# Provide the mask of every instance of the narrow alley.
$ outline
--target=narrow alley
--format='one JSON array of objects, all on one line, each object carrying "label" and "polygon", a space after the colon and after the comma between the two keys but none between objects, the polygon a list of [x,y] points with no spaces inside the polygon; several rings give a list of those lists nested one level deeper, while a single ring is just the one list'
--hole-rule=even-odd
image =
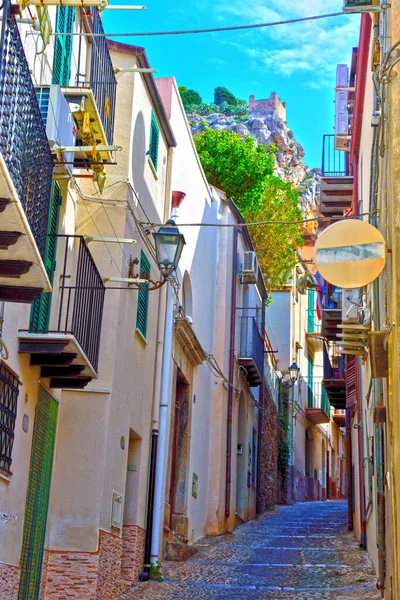
[{"label": "narrow alley", "polygon": [[233,533],[214,538],[204,538],[196,545],[197,553],[184,563],[165,562],[163,571],[165,578],[164,583],[152,582],[137,585],[121,596],[119,600],[250,600],[274,598],[303,600],[316,599],[352,600],[357,599],[379,599],[380,595],[376,588],[376,578],[367,554],[360,549],[352,532],[347,532],[347,502],[311,502],[288,506],[282,506],[256,520],[238,527]]}]

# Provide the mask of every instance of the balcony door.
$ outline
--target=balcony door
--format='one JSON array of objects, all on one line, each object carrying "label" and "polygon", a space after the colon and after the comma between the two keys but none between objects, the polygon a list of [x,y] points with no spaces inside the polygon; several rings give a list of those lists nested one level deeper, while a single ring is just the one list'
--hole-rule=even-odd
[{"label": "balcony door", "polygon": [[[62,201],[62,192],[60,183],[56,181],[53,184],[49,213],[49,217],[46,241],[45,256],[45,266],[47,274],[52,286],[53,284],[56,263],[57,237],[60,208]],[[31,312],[29,330],[35,332],[42,332],[47,331],[49,326],[52,292],[42,292],[38,299],[33,302]]]},{"label": "balcony door", "polygon": [[58,402],[40,385],[34,425],[31,454],[27,495],[26,500],[20,565],[21,573],[18,600],[38,600],[40,595],[41,578],[48,510],[52,473],[58,410]]}]

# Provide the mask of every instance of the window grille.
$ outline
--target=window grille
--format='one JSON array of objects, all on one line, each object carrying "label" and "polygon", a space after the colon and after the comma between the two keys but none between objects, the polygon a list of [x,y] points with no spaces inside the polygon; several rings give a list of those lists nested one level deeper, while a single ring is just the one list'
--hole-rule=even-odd
[{"label": "window grille", "polygon": [[[149,298],[148,284],[141,286],[138,292],[138,297],[137,318],[136,327],[141,334],[146,338],[147,330],[148,304]],[[150,277],[150,263],[142,249],[141,253],[140,268],[140,278],[146,279]]]},{"label": "window grille", "polygon": [[0,469],[10,474],[10,469],[12,461],[12,451],[14,440],[14,433],[17,410],[17,402],[20,382],[17,376],[6,366],[4,362],[0,362]]},{"label": "window grille", "polygon": [[149,156],[156,171],[157,170],[158,158],[159,136],[159,128],[154,114],[152,114],[151,122],[150,135],[150,139]]}]

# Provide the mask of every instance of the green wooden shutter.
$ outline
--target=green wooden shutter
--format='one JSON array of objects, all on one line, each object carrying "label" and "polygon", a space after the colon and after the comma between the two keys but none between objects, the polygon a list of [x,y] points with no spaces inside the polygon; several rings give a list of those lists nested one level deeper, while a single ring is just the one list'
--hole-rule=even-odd
[{"label": "green wooden shutter", "polygon": [[313,382],[313,371],[314,363],[313,358],[309,353],[307,358],[308,362],[308,408],[314,408],[314,403]]},{"label": "green wooden shutter", "polygon": [[158,159],[159,137],[159,129],[158,124],[155,117],[152,112],[150,132],[150,140],[149,155],[155,169],[157,171]]},{"label": "green wooden shutter", "polygon": [[[60,182],[54,181],[53,186],[50,204],[48,227],[46,242],[45,259],[45,267],[51,284],[53,284],[56,261],[57,237],[54,236],[58,231],[59,214],[62,201],[62,192]],[[32,304],[29,327],[31,331],[47,331],[49,324],[52,293],[43,292]]]},{"label": "green wooden shutter", "polygon": [[35,418],[25,512],[21,557],[21,573],[18,600],[38,600],[40,595],[40,587],[46,528],[48,512],[54,452],[58,410],[58,405],[54,398],[40,385]]},{"label": "green wooden shutter", "polygon": [[[53,64],[52,83],[62,86],[66,86],[70,85],[71,64],[73,43],[73,36],[56,36],[55,41],[54,59]],[[56,33],[72,33],[74,28],[76,8],[69,6],[59,6],[57,9]]]},{"label": "green wooden shutter", "polygon": [[[136,327],[141,334],[146,338],[147,330],[148,308],[149,293],[148,284],[142,286],[138,293],[138,299],[137,316]],[[140,278],[150,278],[150,263],[142,249],[141,253],[140,266]]]},{"label": "green wooden shutter", "polygon": [[309,289],[308,292],[308,302],[307,319],[308,323],[307,324],[307,332],[310,333],[315,333],[315,290],[313,289]]}]

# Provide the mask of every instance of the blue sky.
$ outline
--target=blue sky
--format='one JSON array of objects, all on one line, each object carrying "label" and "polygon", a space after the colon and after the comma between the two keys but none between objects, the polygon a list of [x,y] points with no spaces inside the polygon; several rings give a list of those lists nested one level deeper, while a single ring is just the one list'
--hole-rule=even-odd
[{"label": "blue sky", "polygon": [[[225,86],[238,97],[248,100],[250,93],[257,98],[267,98],[272,90],[287,104],[287,122],[306,152],[305,161],[311,167],[321,167],[322,133],[332,133],[334,120],[335,64],[350,61],[352,47],[358,45],[359,15],[347,15],[329,19],[256,30],[176,36],[114,38],[120,41],[145,47],[151,64],[158,72],[156,76],[175,76],[179,85],[184,85],[199,92],[206,102],[212,101],[214,87]],[[147,11],[103,11],[105,32],[129,32],[171,30],[227,26],[273,21],[341,11],[342,0],[228,0],[144,0]],[[110,4],[127,4],[127,0],[110,0]]]}]

